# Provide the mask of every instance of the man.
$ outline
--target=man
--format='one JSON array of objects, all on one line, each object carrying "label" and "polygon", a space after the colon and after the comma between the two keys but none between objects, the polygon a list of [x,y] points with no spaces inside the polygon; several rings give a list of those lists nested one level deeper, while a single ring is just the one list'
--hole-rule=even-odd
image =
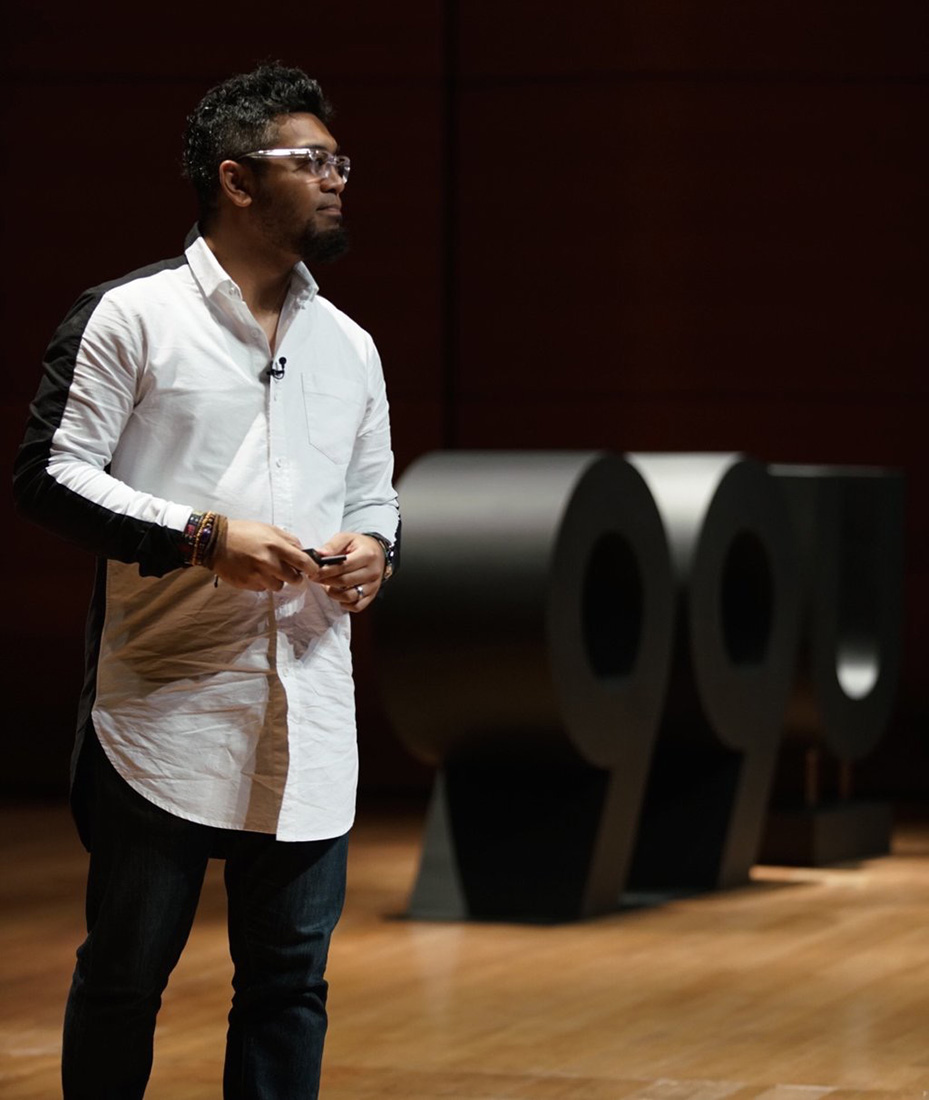
[{"label": "man", "polygon": [[100,557],[88,628],[87,677],[81,703],[72,792],[78,827],[91,852],[87,899],[88,936],[80,948],[65,1017],[63,1077],[66,1100],[127,1100],[143,1096],[150,1071],[155,1020],[163,990],[188,936],[209,856],[224,856],[234,977],[224,1074],[224,1097],[291,1100],[316,1096],[326,1021],[325,957],[344,894],[346,839],[353,817],[357,765],[347,613],[366,609],[391,571],[399,524],[382,371],[371,337],[319,295],[306,265],[333,258],[346,248],[340,202],[350,168],[326,125],[330,112],[318,85],[299,70],[273,65],[231,79],[209,91],[188,120],[184,164],[200,200],[199,230],[184,254],[83,294],[51,344],[13,481],[20,511]]}]

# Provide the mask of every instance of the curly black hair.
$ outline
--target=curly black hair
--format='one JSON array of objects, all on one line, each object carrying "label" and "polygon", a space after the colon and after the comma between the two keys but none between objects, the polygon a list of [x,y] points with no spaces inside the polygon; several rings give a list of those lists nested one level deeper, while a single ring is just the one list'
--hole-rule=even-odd
[{"label": "curly black hair", "polygon": [[244,153],[270,145],[276,140],[274,120],[277,116],[295,113],[311,113],[327,125],[332,115],[332,109],[317,82],[300,69],[285,66],[279,63],[266,63],[250,72],[236,75],[211,88],[188,117],[184,137],[183,171],[194,187],[199,201],[201,226],[205,228],[216,209],[219,188],[218,167],[223,160],[240,158]]}]

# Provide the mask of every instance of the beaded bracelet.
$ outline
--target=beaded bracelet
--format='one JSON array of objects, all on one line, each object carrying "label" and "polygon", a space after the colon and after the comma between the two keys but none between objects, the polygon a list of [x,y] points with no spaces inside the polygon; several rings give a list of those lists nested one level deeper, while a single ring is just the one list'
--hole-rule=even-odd
[{"label": "beaded bracelet", "polygon": [[201,563],[212,570],[213,564],[216,554],[224,543],[228,524],[228,520],[226,516],[221,514],[217,514],[213,526],[212,538]]},{"label": "beaded bracelet", "polygon": [[213,512],[192,512],[183,531],[181,551],[186,561],[192,565],[206,565],[211,556],[221,525],[220,521],[224,518]]}]

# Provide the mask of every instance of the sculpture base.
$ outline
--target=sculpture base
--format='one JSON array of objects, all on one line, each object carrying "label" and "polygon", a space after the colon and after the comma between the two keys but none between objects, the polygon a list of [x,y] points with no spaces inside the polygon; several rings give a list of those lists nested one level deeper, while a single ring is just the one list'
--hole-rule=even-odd
[{"label": "sculpture base", "polygon": [[768,815],[758,859],[758,863],[791,866],[819,866],[889,854],[891,845],[892,811],[888,803],[852,800],[809,808],[774,808]]}]

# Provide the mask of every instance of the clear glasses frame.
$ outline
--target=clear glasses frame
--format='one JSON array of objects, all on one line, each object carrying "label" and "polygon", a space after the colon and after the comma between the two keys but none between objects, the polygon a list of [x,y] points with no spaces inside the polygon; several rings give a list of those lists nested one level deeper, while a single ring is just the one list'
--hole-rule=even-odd
[{"label": "clear glasses frame", "polygon": [[243,154],[236,159],[247,159],[252,158],[273,160],[280,159],[291,159],[303,162],[303,166],[309,168],[315,179],[333,178],[334,173],[344,182],[348,181],[351,165],[350,157],[333,154],[323,148],[275,148],[258,150]]}]

